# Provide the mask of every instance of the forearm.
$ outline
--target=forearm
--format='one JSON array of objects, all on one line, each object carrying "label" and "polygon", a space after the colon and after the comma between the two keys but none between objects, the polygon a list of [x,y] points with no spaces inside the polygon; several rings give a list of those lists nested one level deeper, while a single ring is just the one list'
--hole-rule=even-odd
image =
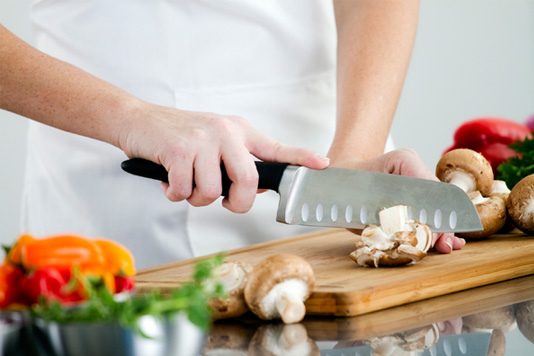
[{"label": "forearm", "polygon": [[337,123],[335,137],[329,153],[333,163],[356,159],[367,159],[378,156],[383,152],[402,88],[413,46],[416,32],[419,0],[334,0],[338,37],[337,64]]},{"label": "forearm", "polygon": [[134,108],[141,106],[142,102],[126,92],[83,71],[78,68],[47,55],[30,46],[0,25],[0,108],[13,112],[59,129],[94,138],[118,146],[120,141],[120,126],[129,125],[130,113],[135,112]]}]

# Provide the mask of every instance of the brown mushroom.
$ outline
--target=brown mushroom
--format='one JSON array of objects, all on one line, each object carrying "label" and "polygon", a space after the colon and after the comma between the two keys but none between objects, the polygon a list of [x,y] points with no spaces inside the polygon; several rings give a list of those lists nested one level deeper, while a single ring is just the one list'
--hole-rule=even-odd
[{"label": "brown mushroom", "polygon": [[230,355],[235,356],[244,355],[242,356],[248,355],[248,346],[254,334],[255,329],[248,325],[234,321],[230,322],[220,321],[213,324],[206,339],[201,355],[204,356],[215,356]]},{"label": "brown mushroom", "polygon": [[301,324],[293,324],[289,325],[279,324],[269,324],[259,327],[251,341],[248,349],[249,355],[274,356],[293,356],[316,356],[320,355],[320,351],[316,343],[308,336],[306,328]]},{"label": "brown mushroom", "polygon": [[[501,180],[494,180],[489,194],[490,196],[497,195],[501,197],[506,204],[507,200],[511,191],[508,187],[505,181]],[[507,211],[507,216],[506,221],[502,229],[497,233],[506,233],[511,231],[515,229],[515,227]]]},{"label": "brown mushroom", "polygon": [[488,347],[487,356],[504,356],[506,348],[506,338],[502,329],[494,329],[491,334],[490,341]]},{"label": "brown mushroom", "polygon": [[227,262],[218,267],[214,272],[215,280],[223,285],[227,294],[225,298],[221,298],[213,299],[210,303],[210,305],[214,311],[214,318],[218,319],[233,318],[245,314],[249,309],[245,301],[244,294],[244,290],[248,276],[252,270],[252,266],[246,262],[240,261],[235,262]]},{"label": "brown mushroom", "polygon": [[530,342],[534,343],[534,300],[530,300],[525,302],[519,303],[514,306],[518,329]]},{"label": "brown mushroom", "polygon": [[489,331],[495,329],[500,329],[504,331],[509,331],[516,327],[516,319],[513,306],[509,305],[491,310],[469,315],[462,317],[464,327],[468,328],[469,332],[482,331]]},{"label": "brown mushroom", "polygon": [[431,229],[426,225],[417,223],[412,220],[408,219],[407,207],[400,205],[385,209],[379,212],[380,226],[374,225],[370,225],[365,228],[355,243],[356,250],[349,255],[359,266],[371,266],[375,267],[384,266],[399,266],[417,262],[427,255],[425,254],[432,246],[433,239]]},{"label": "brown mushroom", "polygon": [[315,282],[315,278],[313,270],[309,263],[299,256],[288,254],[278,254],[269,257],[259,263],[250,275],[244,291],[245,295],[245,299],[251,311],[260,318],[266,320],[281,318],[284,323],[296,323],[303,319],[306,309],[304,303],[312,293]]},{"label": "brown mushroom", "polygon": [[479,190],[483,196],[488,196],[494,177],[491,165],[483,155],[470,149],[455,149],[444,154],[438,162],[436,168],[436,176],[440,181],[450,183],[456,185],[466,192]]},{"label": "brown mushroom", "polygon": [[520,230],[528,234],[534,234],[534,174],[525,177],[518,182],[512,189],[506,202],[508,213],[514,225]]},{"label": "brown mushroom", "polygon": [[468,193],[469,196],[475,206],[483,227],[483,230],[479,231],[456,233],[460,237],[472,239],[478,239],[490,236],[496,233],[502,229],[506,222],[507,214],[505,201],[497,193],[486,198],[482,197],[480,191],[473,191]]}]

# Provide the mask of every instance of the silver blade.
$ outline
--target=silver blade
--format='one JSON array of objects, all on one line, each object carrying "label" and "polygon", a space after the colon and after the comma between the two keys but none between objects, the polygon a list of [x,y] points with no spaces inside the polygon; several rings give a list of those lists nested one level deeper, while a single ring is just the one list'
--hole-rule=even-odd
[{"label": "silver blade", "polygon": [[429,225],[434,232],[466,232],[483,230],[476,209],[466,193],[459,188],[450,184],[409,177],[380,173],[337,168],[329,168],[322,170],[314,170],[303,167],[289,166],[284,172],[279,188],[280,200],[277,216],[277,221],[285,223],[312,226],[352,228],[362,228],[370,224],[379,224],[378,212],[385,208],[397,205],[407,205],[410,217],[422,223]]}]

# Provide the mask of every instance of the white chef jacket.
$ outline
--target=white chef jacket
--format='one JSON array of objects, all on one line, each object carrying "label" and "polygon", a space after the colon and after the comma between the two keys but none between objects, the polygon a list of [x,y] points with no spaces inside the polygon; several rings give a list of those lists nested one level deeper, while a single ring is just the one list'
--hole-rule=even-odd
[{"label": "white chef jacket", "polygon": [[[42,51],[73,64],[150,102],[187,110],[204,111],[242,116],[258,129],[285,143],[314,149],[325,154],[333,137],[335,118],[335,57],[336,37],[332,3],[322,0],[36,0],[31,11],[37,46]],[[114,239],[126,245],[133,253],[139,268],[206,254],[306,232],[308,228],[275,223],[278,196],[274,191],[258,195],[251,211],[245,214],[234,214],[221,207],[219,201],[207,207],[195,208],[184,202],[174,203],[167,200],[160,190],[159,182],[129,175],[121,171],[120,163],[127,158],[120,150],[107,144],[35,123],[30,123],[23,214],[23,231],[40,236],[61,233],[73,233]]]}]

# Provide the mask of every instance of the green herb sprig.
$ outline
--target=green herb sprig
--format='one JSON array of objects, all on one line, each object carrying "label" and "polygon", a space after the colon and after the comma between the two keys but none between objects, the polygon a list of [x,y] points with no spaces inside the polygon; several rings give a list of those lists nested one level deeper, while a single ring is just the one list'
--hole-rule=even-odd
[{"label": "green herb sprig", "polygon": [[157,290],[143,295],[128,295],[119,300],[108,289],[102,279],[96,278],[86,279],[84,285],[88,294],[88,300],[79,305],[67,306],[55,301],[51,302],[44,300],[32,308],[32,314],[39,318],[60,323],[74,323],[79,322],[88,323],[117,321],[121,326],[140,331],[137,326],[139,318],[147,314],[159,319],[166,317],[178,312],[185,312],[192,323],[205,330],[211,325],[212,317],[212,311],[209,306],[210,299],[224,297],[225,293],[222,284],[213,282],[213,273],[216,267],[222,264],[224,259],[222,254],[209,259],[200,261],[196,263],[192,280],[184,283],[178,288],[167,294]]},{"label": "green herb sprig", "polygon": [[516,157],[512,157],[498,167],[498,178],[505,181],[509,189],[511,189],[523,178],[531,174],[534,174],[534,138],[527,138],[521,141],[516,141],[508,146],[520,155]]}]

